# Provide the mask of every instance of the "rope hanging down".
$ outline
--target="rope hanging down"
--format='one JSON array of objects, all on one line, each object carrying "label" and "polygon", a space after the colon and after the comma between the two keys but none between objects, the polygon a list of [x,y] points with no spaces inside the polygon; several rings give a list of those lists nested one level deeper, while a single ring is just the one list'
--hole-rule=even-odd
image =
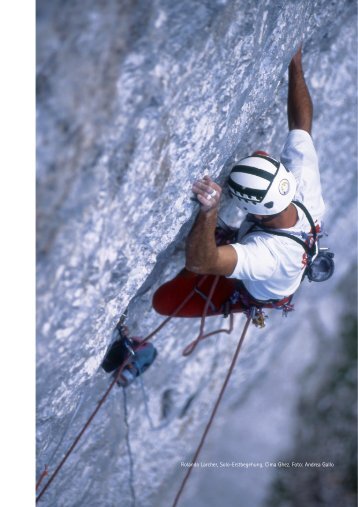
[{"label": "rope hanging down", "polygon": [[[184,349],[183,353],[184,357],[190,355],[195,349],[199,342],[206,338],[223,332],[231,335],[233,328],[234,317],[232,313],[229,314],[229,329],[218,329],[214,331],[204,334],[205,323],[208,311],[210,305],[217,285],[220,277],[216,276],[213,281],[208,297],[207,296],[206,301],[201,318],[201,321],[199,333],[196,339],[192,342]],[[196,290],[199,285],[196,287]]]},{"label": "rope hanging down", "polygon": [[198,337],[190,344],[184,349],[183,354],[185,357],[193,352],[197,345],[204,337],[203,333],[204,331],[205,320],[208,310],[209,306],[210,306],[215,289],[219,280],[219,276],[215,276],[208,296],[206,300],[201,319],[200,329]]},{"label": "rope hanging down", "polygon": [[[77,445],[82,436],[109,395],[120,376],[122,372],[132,358],[128,358],[119,369],[115,377],[103,396],[99,401],[96,408],[90,416],[61,461],[52,474],[45,485],[36,498],[36,502],[40,500],[43,495],[51,484]],[[163,328],[190,300],[195,294],[195,290],[192,290],[171,315],[166,318],[157,328],[144,338],[143,343],[149,340]],[[49,475],[47,464],[43,472],[42,472],[36,485],[36,491],[37,491],[45,477]],[[196,287],[200,287],[203,284],[207,277],[208,276],[203,276]]]},{"label": "rope hanging down", "polygon": [[[131,360],[131,357],[128,357],[118,370],[112,382],[98,403],[96,408],[92,413],[57,467],[49,478],[47,482],[36,498],[36,502],[40,500],[43,495],[51,484],[77,445],[79,441],[106,400],[115,385],[119,379],[122,372]],[[202,314],[199,335],[195,340],[184,349],[183,354],[186,356],[192,353],[200,341],[210,336],[223,332],[230,334],[233,328],[233,315],[230,313],[230,320],[229,329],[219,329],[203,335],[204,329],[205,321],[210,303],[219,279],[219,277],[215,277]],[[155,329],[143,339],[141,343],[147,342],[155,335],[173,318],[177,315],[180,311],[190,300],[209,276],[203,275],[196,286],[186,297],[174,311],[171,315],[170,315]],[[41,474],[36,486],[36,491],[44,478],[49,475],[47,464],[44,471]]]},{"label": "rope hanging down", "polygon": [[[192,459],[191,463],[194,464],[196,461],[204,444],[207,435],[209,431],[224,393],[232,373],[238,357],[243,342],[253,315],[253,311],[251,311],[247,318],[244,328],[240,338],[235,352],[228,372],[209,420],[202,436],[198,447]],[[189,467],[184,478],[182,482],[179,490],[176,496],[172,507],[176,507],[183,491],[186,483],[192,471],[193,467]]]},{"label": "rope hanging down", "polygon": [[[75,439],[73,443],[55,470],[52,474],[47,482],[37,497],[36,502],[40,500],[43,495],[57,475],[60,470],[78,443],[84,433],[107,398],[120,376],[120,375],[129,362],[130,360],[130,356],[122,365],[119,369],[115,377],[103,396],[98,403],[96,409],[92,413],[83,427]],[[41,482],[46,475],[48,475],[47,469],[44,470],[46,471],[42,473],[40,478],[37,484],[37,489]]]}]

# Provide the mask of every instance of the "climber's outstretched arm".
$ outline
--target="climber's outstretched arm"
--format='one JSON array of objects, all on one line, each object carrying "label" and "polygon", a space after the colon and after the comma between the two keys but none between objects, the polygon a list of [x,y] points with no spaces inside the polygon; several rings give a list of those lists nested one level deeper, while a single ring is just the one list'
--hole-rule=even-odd
[{"label": "climber's outstretched arm", "polygon": [[298,129],[304,130],[311,134],[312,124],[313,107],[312,102],[304,77],[302,66],[302,49],[301,46],[292,59],[289,66],[288,106],[287,109],[289,130]]}]

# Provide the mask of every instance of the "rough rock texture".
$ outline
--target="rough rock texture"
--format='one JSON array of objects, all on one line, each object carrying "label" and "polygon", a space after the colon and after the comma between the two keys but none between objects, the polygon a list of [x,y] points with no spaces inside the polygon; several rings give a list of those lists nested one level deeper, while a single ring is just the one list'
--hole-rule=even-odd
[{"label": "rough rock texture", "polygon": [[[344,294],[349,286],[351,298],[346,305],[342,320],[342,332],[338,335],[321,334],[319,345],[321,359],[312,367],[308,368],[301,377],[302,389],[297,407],[297,417],[293,449],[285,455],[285,462],[291,464],[289,468],[278,470],[267,500],[267,506],[274,507],[306,506],[313,507],[320,505],[331,507],[342,504],[346,507],[354,507],[357,503],[357,442],[356,425],[357,403],[357,321],[356,314],[357,300],[355,276],[344,281]],[[327,354],[326,350],[332,343],[336,343],[334,354]]]},{"label": "rough rock texture", "polygon": [[[252,329],[231,383],[242,387],[228,392],[221,411],[241,410],[243,396],[261,373],[267,371],[287,339],[300,340],[299,324],[312,306],[325,317],[329,331],[338,328],[341,294],[334,291],[356,259],[354,233],[347,225],[347,216],[355,213],[356,121],[356,3],[349,1],[182,1],[55,1],[39,1],[37,5],[38,33],[37,83],[38,93],[38,174],[37,178],[38,302],[38,473],[47,462],[53,470],[109,382],[99,366],[119,316],[129,304],[129,325],[135,334],[145,335],[162,320],[150,310],[151,295],[158,285],[176,273],[183,263],[183,240],[195,214],[195,204],[189,200],[191,180],[207,172],[223,184],[233,161],[258,147],[278,156],[287,131],[285,113],[288,63],[300,41],[305,39],[304,64],[315,107],[314,138],[320,160],[330,246],[334,245],[339,261],[334,279],[321,287],[303,287],[295,313],[283,325],[280,315],[272,315],[264,332]],[[43,505],[102,507],[168,505],[182,473],[177,464],[184,458],[188,460],[227,367],[243,318],[238,318],[233,337],[209,341],[188,360],[179,353],[197,329],[197,322],[176,321],[157,336],[159,358],[144,378],[154,430],[150,430],[139,384],[128,389],[126,419],[121,391],[112,394],[81,443],[43,498]],[[233,222],[239,219],[224,197],[222,214]],[[318,350],[307,341],[306,366]],[[128,458],[128,443],[131,447],[132,463]]]}]

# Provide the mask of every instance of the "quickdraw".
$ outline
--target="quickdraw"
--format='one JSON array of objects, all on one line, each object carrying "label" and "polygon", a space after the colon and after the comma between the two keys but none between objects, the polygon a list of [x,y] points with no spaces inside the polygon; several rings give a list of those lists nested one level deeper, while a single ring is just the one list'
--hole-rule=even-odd
[{"label": "quickdraw", "polygon": [[268,316],[263,312],[262,308],[254,308],[254,314],[252,317],[252,321],[255,326],[259,328],[264,328],[265,326],[265,320]]}]

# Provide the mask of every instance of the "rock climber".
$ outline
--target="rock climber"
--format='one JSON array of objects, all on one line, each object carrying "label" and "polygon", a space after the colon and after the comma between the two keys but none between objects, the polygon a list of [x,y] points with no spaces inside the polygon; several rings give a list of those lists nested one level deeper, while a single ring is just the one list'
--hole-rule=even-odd
[{"label": "rock climber", "polygon": [[[175,279],[159,288],[153,299],[153,306],[159,313],[170,314],[180,300],[201,275],[221,275],[212,301],[213,305],[212,314],[222,313],[222,306],[237,288],[250,303],[257,302],[264,306],[287,301],[299,286],[307,264],[307,253],[298,241],[292,241],[292,235],[308,245],[313,242],[313,226],[317,234],[320,230],[321,220],[325,207],[322,197],[317,154],[311,137],[313,105],[305,80],[302,65],[302,50],[300,46],[289,65],[289,76],[287,109],[289,130],[279,161],[260,150],[242,159],[232,168],[228,181],[229,192],[236,205],[247,214],[234,243],[218,246],[215,235],[218,219],[218,210],[222,188],[207,175],[193,184],[192,190],[200,204],[199,212],[186,243],[186,268]],[[200,316],[210,285],[208,279],[191,301],[177,316]],[[241,302],[231,301],[238,304],[236,311],[242,311]]]}]

